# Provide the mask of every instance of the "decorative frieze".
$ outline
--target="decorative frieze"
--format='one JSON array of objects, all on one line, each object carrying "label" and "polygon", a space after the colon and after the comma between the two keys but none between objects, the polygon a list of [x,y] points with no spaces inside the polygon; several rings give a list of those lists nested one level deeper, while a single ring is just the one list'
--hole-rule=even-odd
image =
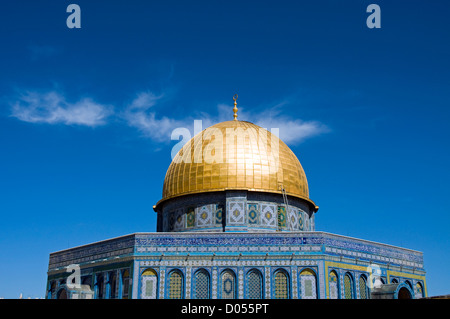
[{"label": "decorative frieze", "polygon": [[62,251],[50,254],[49,270],[56,270],[71,264],[108,263],[121,260],[127,256],[153,254],[199,253],[204,254],[237,254],[241,253],[250,254],[271,254],[275,253],[298,254],[323,254],[331,256],[350,258],[356,260],[408,267],[418,269],[423,269],[423,253],[402,248],[341,236],[319,232],[298,232],[294,233],[200,233],[193,234],[187,233],[150,233],[146,234],[140,233]]}]

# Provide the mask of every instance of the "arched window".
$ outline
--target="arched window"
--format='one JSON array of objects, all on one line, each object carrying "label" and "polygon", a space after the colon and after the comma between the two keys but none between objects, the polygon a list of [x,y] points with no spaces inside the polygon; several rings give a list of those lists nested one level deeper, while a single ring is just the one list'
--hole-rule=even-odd
[{"label": "arched window", "polygon": [[97,299],[104,299],[104,279],[103,274],[98,274],[97,277],[96,287],[97,295]]},{"label": "arched window", "polygon": [[111,299],[115,299],[116,297],[116,291],[117,285],[116,274],[115,272],[111,272],[109,275],[109,283],[108,281],[109,289],[109,298]]},{"label": "arched window", "polygon": [[194,278],[194,299],[209,299],[210,297],[210,278],[209,274],[206,270],[202,269],[196,272]]},{"label": "arched window", "polygon": [[353,279],[349,273],[346,273],[344,277],[344,295],[345,299],[353,299],[354,294],[353,285]]},{"label": "arched window", "polygon": [[303,299],[317,299],[317,295],[316,278],[315,273],[310,269],[305,269],[300,273],[300,277],[301,297]]},{"label": "arched window", "polygon": [[288,299],[289,297],[289,281],[288,276],[285,271],[281,270],[279,270],[275,272],[274,277],[274,299]]},{"label": "arched window", "polygon": [[369,299],[369,295],[367,283],[367,278],[363,275],[361,275],[359,279],[359,291],[360,299]]},{"label": "arched window", "polygon": [[424,296],[424,290],[422,285],[419,281],[417,284],[416,282],[415,291],[415,298],[423,298]]},{"label": "arched window", "polygon": [[173,270],[175,271],[170,272],[168,278],[168,299],[182,299],[184,295],[183,282],[183,276],[181,272],[177,270]]},{"label": "arched window", "polygon": [[398,294],[397,298],[400,299],[413,299],[411,298],[411,294],[410,292],[404,285],[403,288],[402,286],[398,292]]},{"label": "arched window", "polygon": [[330,299],[338,299],[340,298],[339,291],[339,283],[337,274],[333,269],[329,274],[329,287]]},{"label": "arched window", "polygon": [[221,298],[224,299],[235,299],[236,283],[236,278],[234,273],[230,270],[226,270],[222,272],[221,279]]},{"label": "arched window", "polygon": [[122,273],[122,299],[128,299],[129,297],[129,291],[130,279],[130,275],[128,270],[124,270]]},{"label": "arched window", "polygon": [[395,278],[394,277],[391,281],[392,284],[394,284],[398,283],[398,280]]},{"label": "arched window", "polygon": [[262,275],[260,271],[256,269],[253,269],[248,272],[247,273],[246,288],[247,298],[250,299],[263,299],[263,286]]},{"label": "arched window", "polygon": [[57,294],[57,299],[68,299],[67,293],[65,288],[63,288],[59,290]]},{"label": "arched window", "polygon": [[157,273],[154,269],[149,268],[145,270],[144,270],[141,277],[141,298],[144,299],[156,299],[157,297],[158,278]]}]

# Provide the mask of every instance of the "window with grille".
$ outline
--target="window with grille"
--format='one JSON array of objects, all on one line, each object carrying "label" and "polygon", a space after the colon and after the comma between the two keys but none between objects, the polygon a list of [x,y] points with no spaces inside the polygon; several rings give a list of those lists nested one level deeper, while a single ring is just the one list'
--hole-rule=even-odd
[{"label": "window with grille", "polygon": [[354,294],[353,293],[353,281],[351,276],[347,273],[344,277],[344,294],[345,299],[352,299]]},{"label": "window with grille", "polygon": [[261,272],[255,269],[250,271],[249,271],[247,275],[247,298],[250,299],[262,299],[263,297],[263,292],[262,277]]},{"label": "window with grille", "polygon": [[210,290],[210,282],[209,273],[205,270],[200,270],[195,273],[195,283],[194,298],[197,299],[207,299],[209,298]]},{"label": "window with grille", "polygon": [[169,278],[168,297],[170,299],[182,299],[183,297],[183,279],[182,274],[178,271],[173,271],[169,274]]},{"label": "window with grille", "polygon": [[130,279],[129,272],[128,270],[124,270],[122,274],[122,299],[128,299],[129,297],[129,291]]},{"label": "window with grille", "polygon": [[275,273],[274,280],[274,295],[275,299],[285,299],[289,298],[289,293],[288,278],[285,272],[281,271],[279,271]]},{"label": "window with grille", "polygon": [[359,287],[360,299],[368,299],[368,292],[367,281],[366,279],[362,274],[359,279]]}]

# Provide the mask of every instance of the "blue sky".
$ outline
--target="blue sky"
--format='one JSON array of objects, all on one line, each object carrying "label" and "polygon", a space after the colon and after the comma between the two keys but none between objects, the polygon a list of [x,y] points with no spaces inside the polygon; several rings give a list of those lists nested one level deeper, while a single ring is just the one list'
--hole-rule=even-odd
[{"label": "blue sky", "polygon": [[[429,295],[450,294],[449,249],[450,137],[450,51],[448,14],[450,5],[444,1],[231,1],[10,1],[3,3],[0,12],[0,244],[0,298],[44,297],[49,252],[136,232],[156,231],[156,217],[152,207],[161,197],[164,176],[171,159],[171,149],[177,142],[169,138],[175,127],[192,128],[194,119],[203,120],[204,125],[232,119],[232,96],[238,92],[239,118],[270,127],[279,127],[281,137],[298,156],[308,177],[311,198],[320,206],[315,229],[424,251]],[[81,29],[68,29],[66,8],[71,2],[81,6]],[[368,29],[366,8],[372,2],[381,7],[381,29]]]}]

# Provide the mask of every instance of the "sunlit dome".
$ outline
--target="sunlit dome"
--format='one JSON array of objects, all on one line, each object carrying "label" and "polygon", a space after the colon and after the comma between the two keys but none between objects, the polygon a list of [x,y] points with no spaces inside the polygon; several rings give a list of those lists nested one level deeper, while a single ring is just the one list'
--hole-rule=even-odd
[{"label": "sunlit dome", "polygon": [[185,144],[173,159],[167,171],[164,182],[162,198],[157,205],[168,199],[191,194],[231,190],[242,190],[282,194],[284,187],[285,194],[305,200],[315,209],[315,204],[310,200],[307,179],[304,171],[298,159],[289,147],[276,136],[267,130],[250,122],[234,120],[216,124],[202,131]]}]

